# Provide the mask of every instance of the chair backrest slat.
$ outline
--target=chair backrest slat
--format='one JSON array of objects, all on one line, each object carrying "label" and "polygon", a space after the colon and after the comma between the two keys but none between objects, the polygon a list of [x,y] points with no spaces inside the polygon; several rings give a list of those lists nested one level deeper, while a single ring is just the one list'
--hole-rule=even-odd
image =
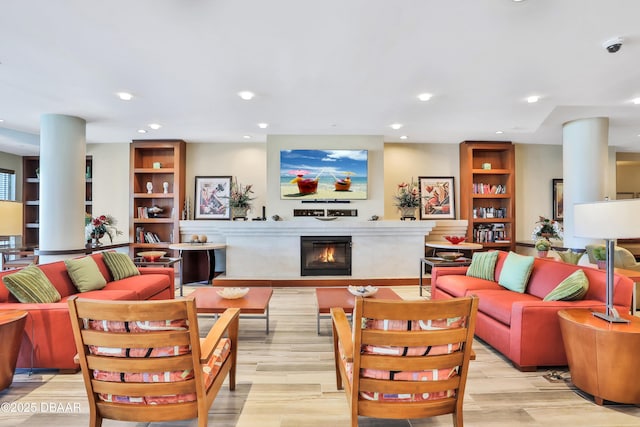
[{"label": "chair backrest slat", "polygon": [[[229,388],[234,390],[239,309],[226,309],[201,342],[195,301],[193,297],[175,300],[131,301],[102,301],[73,296],[68,301],[73,332],[90,408],[91,425],[100,426],[103,418],[140,422],[162,422],[198,418],[198,426],[207,426],[208,410],[227,377]],[[202,358],[201,345],[206,354]]]},{"label": "chair backrest slat", "polygon": [[[349,345],[334,343],[338,386],[344,383],[352,410],[352,426],[357,426],[357,416],[399,419],[428,417],[449,413],[453,414],[455,425],[462,426],[462,404],[472,346],[478,302],[477,297],[470,297],[428,301],[423,300],[407,301],[369,299],[356,297],[353,314],[353,362],[349,365],[339,353]],[[345,330],[343,316],[336,314],[333,318],[335,323],[334,332]],[[349,339],[344,332],[333,340],[345,341]]]}]

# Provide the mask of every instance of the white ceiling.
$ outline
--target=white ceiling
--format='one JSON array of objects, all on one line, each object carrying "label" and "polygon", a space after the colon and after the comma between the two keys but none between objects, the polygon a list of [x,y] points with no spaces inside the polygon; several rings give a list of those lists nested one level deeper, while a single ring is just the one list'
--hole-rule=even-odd
[{"label": "white ceiling", "polygon": [[[398,142],[401,135],[408,135],[407,142],[457,143],[463,140],[510,140],[523,143],[561,144],[564,121],[597,116],[610,116],[610,143],[623,151],[640,151],[640,106],[630,102],[640,94],[640,0],[528,0],[517,3],[510,0],[208,0],[6,0],[0,9],[0,120],[0,151],[27,154],[37,152],[40,115],[50,113],[73,115],[87,119],[87,142],[125,142],[133,139],[178,138],[193,142],[221,142],[266,141],[266,134],[383,134],[385,141]],[[608,53],[601,43],[618,35],[626,40],[619,53]],[[243,101],[236,95],[243,89],[257,93],[253,101]],[[129,91],[136,97],[127,103],[116,98],[115,92]],[[423,91],[434,94],[429,102],[419,102],[415,96]],[[540,103],[527,104],[526,97],[540,94]],[[388,126],[396,121],[405,125],[397,132]],[[155,132],[146,126],[155,121],[163,126]],[[271,124],[265,131],[257,127],[258,121]],[[136,132],[141,128],[149,129],[145,136]]]}]

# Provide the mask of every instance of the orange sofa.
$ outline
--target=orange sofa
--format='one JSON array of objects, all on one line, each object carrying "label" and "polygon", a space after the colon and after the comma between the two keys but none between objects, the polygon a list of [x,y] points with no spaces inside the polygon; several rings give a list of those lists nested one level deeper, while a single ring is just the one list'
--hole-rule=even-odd
[{"label": "orange sofa", "polygon": [[25,310],[28,314],[17,364],[17,368],[48,368],[72,371],[78,371],[79,365],[73,360],[77,350],[72,332],[67,301],[69,297],[76,294],[87,298],[107,300],[153,300],[174,298],[174,269],[147,267],[138,269],[142,274],[114,281],[101,253],[89,255],[94,258],[100,271],[107,281],[107,285],[102,289],[79,293],[67,272],[64,260],[38,266],[56,288],[62,297],[60,301],[55,303],[20,303],[7,289],[1,278],[20,270],[9,270],[0,272],[0,310]]},{"label": "orange sofa", "polygon": [[[606,275],[605,271],[583,266],[579,266],[549,259],[535,258],[533,268],[524,293],[511,291],[499,285],[498,281],[507,253],[501,251],[498,255],[493,281],[466,276],[467,267],[441,267],[432,269],[431,289],[432,299],[443,299],[476,294],[479,298],[479,306],[475,334],[509,359],[519,369],[523,371],[535,370],[538,366],[566,366],[567,361],[559,324],[558,311],[567,308],[586,308],[603,310],[606,298]],[[589,290],[582,300],[575,301],[543,301],[544,297],[548,294],[563,280],[577,269],[582,269],[589,280]],[[614,286],[614,304],[620,313],[628,313],[632,303],[633,281],[626,277],[615,275]]]}]

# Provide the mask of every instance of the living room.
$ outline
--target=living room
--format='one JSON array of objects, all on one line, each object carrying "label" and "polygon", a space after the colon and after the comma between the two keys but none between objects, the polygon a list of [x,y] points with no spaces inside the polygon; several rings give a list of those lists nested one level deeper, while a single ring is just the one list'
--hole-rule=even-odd
[{"label": "living room", "polygon": [[[15,171],[15,199],[22,200],[23,156],[40,155],[41,115],[50,113],[86,119],[86,155],[92,157],[92,215],[111,214],[124,234],[114,237],[114,244],[132,243],[131,168],[130,147],[133,140],[183,139],[186,143],[185,195],[192,209],[181,223],[181,241],[187,241],[194,230],[222,242],[221,228],[286,227],[292,236],[297,223],[328,228],[391,223],[397,228],[427,227],[431,220],[402,221],[393,197],[399,184],[425,177],[453,178],[455,218],[436,220],[434,226],[465,228],[459,209],[468,190],[461,187],[461,141],[512,141],[515,146],[515,227],[512,238],[518,252],[529,253],[532,232],[540,216],[554,217],[554,180],[577,181],[599,189],[589,195],[592,201],[640,195],[640,162],[635,77],[637,68],[636,18],[640,5],[628,0],[613,8],[606,2],[574,0],[563,2],[477,0],[445,5],[434,2],[393,4],[382,1],[303,3],[291,1],[253,2],[156,3],[88,5],[65,1],[56,6],[32,1],[11,5],[0,19],[0,32],[10,43],[0,53],[0,169]],[[240,323],[238,390],[223,389],[209,412],[211,424],[234,426],[301,426],[348,425],[348,406],[335,384],[329,321],[324,320],[317,335],[313,288],[277,288],[272,301],[272,332],[266,336],[263,321],[243,318]],[[567,366],[522,373],[481,339],[474,344],[476,359],[471,365],[465,407],[467,425],[550,425],[556,423],[606,427],[637,424],[640,414],[636,405],[598,404],[572,386]],[[368,197],[335,205],[282,198],[279,186],[280,152],[289,149],[355,149],[368,151]],[[21,369],[13,385],[1,393],[0,406],[0,424],[34,426],[52,424],[87,425],[88,411],[81,375],[58,375],[55,371]],[[239,183],[252,186],[254,200],[249,219],[266,216],[266,222],[193,220],[197,177],[234,177]],[[565,123],[608,116],[605,144],[607,155],[598,170],[567,170],[567,161],[579,159],[580,151],[566,151]],[[419,259],[425,252],[421,241],[403,253],[385,244],[369,247],[371,274],[380,277],[389,274],[379,257],[400,256],[394,274],[417,282]],[[325,209],[334,207],[357,210],[357,215],[325,222],[292,215],[295,209]],[[449,417],[434,420],[388,422],[362,419],[360,426],[420,426],[449,425]],[[219,250],[216,270],[242,277],[234,260]],[[392,287],[404,299],[418,298],[417,285]],[[625,38],[614,54],[603,45],[615,37]],[[237,92],[255,90],[254,100],[244,100]],[[125,102],[114,95],[129,90],[134,98]],[[585,245],[555,241],[557,245],[581,250]],[[270,258],[255,263],[267,269]],[[426,92],[434,94],[426,100],[416,97]],[[214,323],[203,317],[203,329]],[[249,247],[253,236],[243,236]],[[299,280],[298,271],[286,273]],[[122,425],[105,420],[104,426]]]}]

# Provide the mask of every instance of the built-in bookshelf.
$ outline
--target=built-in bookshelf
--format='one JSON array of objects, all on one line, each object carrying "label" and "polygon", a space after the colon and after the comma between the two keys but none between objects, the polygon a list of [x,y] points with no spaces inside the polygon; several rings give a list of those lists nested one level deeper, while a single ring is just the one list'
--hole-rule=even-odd
[{"label": "built-in bookshelf", "polygon": [[485,248],[492,249],[515,250],[515,148],[511,142],[465,141],[460,144],[460,191],[461,219],[467,219],[469,224],[467,232],[467,241],[481,243]]},{"label": "built-in bookshelf", "polygon": [[185,199],[185,163],[186,143],[181,140],[134,140],[131,145],[131,151],[130,155],[131,167],[130,192],[131,196],[130,231],[131,252],[134,256],[139,250],[159,249],[167,249],[170,244],[179,242],[179,223]]},{"label": "built-in bookshelf", "polygon": [[[39,156],[23,156],[23,176],[22,197],[24,208],[24,227],[22,241],[22,245],[26,247],[39,247],[39,236],[40,220],[39,216],[40,204],[40,160]],[[85,211],[88,215],[92,215],[92,157],[87,155],[86,159],[85,190]]]}]

